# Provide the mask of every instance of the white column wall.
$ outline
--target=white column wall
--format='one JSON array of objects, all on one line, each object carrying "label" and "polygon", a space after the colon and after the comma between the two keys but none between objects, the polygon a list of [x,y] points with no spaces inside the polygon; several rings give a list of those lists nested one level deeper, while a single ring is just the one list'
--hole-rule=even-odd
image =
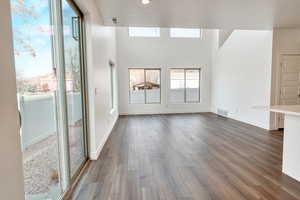
[{"label": "white column wall", "polygon": [[[94,160],[97,159],[104,145],[110,134],[113,127],[119,116],[118,107],[118,96],[117,87],[115,87],[115,109],[111,110],[110,101],[110,73],[109,62],[110,60],[117,64],[116,51],[116,44],[115,27],[108,27],[103,25],[102,17],[95,1],[91,0],[76,0],[76,3],[84,14],[86,30],[86,45],[87,65],[89,109],[89,126],[90,130],[89,135],[89,157]],[[115,80],[115,85],[117,85],[117,80]]]},{"label": "white column wall", "polygon": [[11,24],[10,0],[1,0],[0,5],[0,72],[0,124],[0,157],[1,161],[0,168],[0,199],[19,200],[24,199],[24,194],[22,162],[21,143],[19,132],[19,122],[17,106],[16,85],[16,78],[14,64],[12,35]]},{"label": "white column wall", "polygon": [[228,117],[266,129],[270,129],[270,114],[268,111],[261,109],[257,109],[257,107],[266,107],[270,105],[271,99],[272,56],[272,49],[273,31],[239,30],[234,30],[222,47],[218,49],[218,35],[216,35],[215,49],[213,55],[212,82],[212,111],[216,113],[219,108],[228,112]]}]

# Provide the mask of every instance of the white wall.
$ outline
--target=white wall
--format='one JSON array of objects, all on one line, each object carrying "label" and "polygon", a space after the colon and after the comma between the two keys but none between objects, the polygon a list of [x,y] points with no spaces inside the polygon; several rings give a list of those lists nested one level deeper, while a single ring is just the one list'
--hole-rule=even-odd
[{"label": "white wall", "polygon": [[10,0],[1,0],[0,5],[0,25],[1,29],[0,34],[0,89],[1,93],[0,102],[0,155],[1,162],[0,167],[0,199],[20,200],[24,199],[22,160],[21,145],[19,131],[19,123],[17,107],[16,86],[16,81],[14,69],[14,63],[12,41],[10,4]]},{"label": "white wall", "polygon": [[[273,40],[273,53],[272,74],[272,94],[271,105],[275,105],[279,104],[278,98],[275,97],[279,96],[279,88],[280,87],[277,81],[278,79],[279,81],[280,63],[280,58],[282,54],[300,54],[300,29],[274,29]],[[273,114],[271,116],[271,125],[272,129],[277,127],[277,122],[275,116],[277,115]]]},{"label": "white wall", "polygon": [[[214,30],[203,30],[203,39],[178,39],[170,38],[168,29],[165,28],[161,29],[161,38],[130,38],[128,35],[128,28],[124,27],[119,27],[117,30],[117,55],[119,75],[119,104],[120,114],[140,114],[171,113],[194,112],[206,112],[210,111],[210,88],[211,66],[211,59],[213,35]],[[172,67],[201,67],[202,71],[201,90],[201,103],[197,104],[186,104],[174,105],[167,103],[167,94],[168,76],[167,69]],[[161,68],[162,103],[160,105],[142,104],[129,104],[129,83],[128,68],[139,68]]]},{"label": "white wall", "polygon": [[226,110],[229,112],[229,117],[234,119],[267,129],[270,129],[270,113],[261,109],[254,109],[254,107],[266,106],[270,105],[271,87],[272,49],[272,45],[273,31],[257,31],[235,30],[220,49],[218,49],[218,35],[215,36],[216,39],[213,59],[212,82],[212,111],[215,112],[218,108]]},{"label": "white wall", "polygon": [[234,30],[232,29],[223,30],[225,29],[221,30],[219,30],[219,40],[218,44],[219,44],[218,46],[219,48],[223,46],[223,45],[227,40],[230,36]]},{"label": "white wall", "polygon": [[[89,95],[89,106],[90,134],[89,138],[90,148],[90,159],[97,159],[118,117],[117,95],[118,95],[117,91],[115,90],[116,103],[114,111],[110,109],[110,90],[109,59],[116,63],[116,46],[115,27],[107,27],[103,26],[102,18],[96,4],[93,0],[76,0],[77,4],[84,13],[86,22],[87,54],[88,85]],[[117,86],[117,79],[115,84]]]}]

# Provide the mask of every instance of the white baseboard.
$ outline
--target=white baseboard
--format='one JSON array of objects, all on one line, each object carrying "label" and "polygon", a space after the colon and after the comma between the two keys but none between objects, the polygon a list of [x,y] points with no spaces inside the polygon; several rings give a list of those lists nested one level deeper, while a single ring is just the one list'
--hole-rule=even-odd
[{"label": "white baseboard", "polygon": [[[271,130],[271,129],[268,125],[261,123],[254,122],[249,120],[242,119],[238,117],[230,115],[227,118],[231,119],[244,123],[261,128],[267,130]],[[217,115],[219,114],[214,110],[212,108],[212,113],[213,113]]]},{"label": "white baseboard", "polygon": [[202,110],[200,111],[181,111],[165,112],[160,111],[156,112],[124,112],[120,113],[121,117],[123,114],[124,116],[129,115],[127,116],[132,115],[155,115],[172,114],[189,114],[206,113],[211,111],[209,110]]},{"label": "white baseboard", "polygon": [[102,150],[110,135],[115,125],[116,124],[119,117],[119,115],[117,115],[117,116],[109,129],[105,135],[102,141],[98,147],[96,151],[92,152],[90,152],[90,160],[97,160],[99,157]]}]

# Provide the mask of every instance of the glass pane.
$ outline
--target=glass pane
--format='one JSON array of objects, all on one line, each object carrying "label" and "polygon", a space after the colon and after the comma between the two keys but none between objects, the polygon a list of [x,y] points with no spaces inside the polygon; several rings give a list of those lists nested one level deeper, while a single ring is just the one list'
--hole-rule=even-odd
[{"label": "glass pane", "polygon": [[39,199],[56,200],[61,196],[59,163],[58,142],[56,111],[56,103],[57,81],[52,60],[52,48],[50,24],[50,10],[48,0],[12,0],[12,18],[14,33],[13,37],[14,41],[15,61],[19,110],[22,117],[21,137],[23,157],[25,196],[26,200],[35,200]]},{"label": "glass pane", "polygon": [[133,104],[144,104],[145,102],[145,91],[144,70],[142,69],[131,69],[129,70],[130,86],[130,103]]},{"label": "glass pane", "polygon": [[146,76],[146,81],[145,85],[146,93],[146,103],[160,103],[160,93],[161,95],[160,88],[160,70],[145,70]]},{"label": "glass pane", "polygon": [[63,21],[64,43],[65,69],[65,81],[67,96],[68,125],[69,141],[70,165],[71,175],[72,177],[75,173],[81,166],[86,159],[85,149],[85,145],[83,119],[83,106],[82,95],[81,68],[80,31],[80,18],[79,16],[68,3],[66,0],[63,0]]},{"label": "glass pane", "polygon": [[169,98],[169,102],[172,103],[184,103],[185,101],[185,88],[184,73],[184,69],[171,69],[170,72],[170,85]]},{"label": "glass pane", "polygon": [[200,70],[198,69],[194,70],[186,70],[186,102],[199,102],[200,100],[200,87],[199,89],[200,83]]}]

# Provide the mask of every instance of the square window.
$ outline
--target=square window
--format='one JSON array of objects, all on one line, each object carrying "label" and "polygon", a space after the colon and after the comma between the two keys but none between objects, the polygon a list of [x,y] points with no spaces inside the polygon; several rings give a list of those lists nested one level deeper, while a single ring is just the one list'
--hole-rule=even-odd
[{"label": "square window", "polygon": [[130,101],[129,99],[130,104],[159,104],[161,101],[160,76],[160,69],[129,69],[130,91],[129,90],[130,97]]},{"label": "square window", "polygon": [[183,68],[184,69],[170,69],[170,85],[168,95],[168,101],[171,103],[196,103],[200,102],[200,74],[201,70],[198,68],[187,69]]}]

